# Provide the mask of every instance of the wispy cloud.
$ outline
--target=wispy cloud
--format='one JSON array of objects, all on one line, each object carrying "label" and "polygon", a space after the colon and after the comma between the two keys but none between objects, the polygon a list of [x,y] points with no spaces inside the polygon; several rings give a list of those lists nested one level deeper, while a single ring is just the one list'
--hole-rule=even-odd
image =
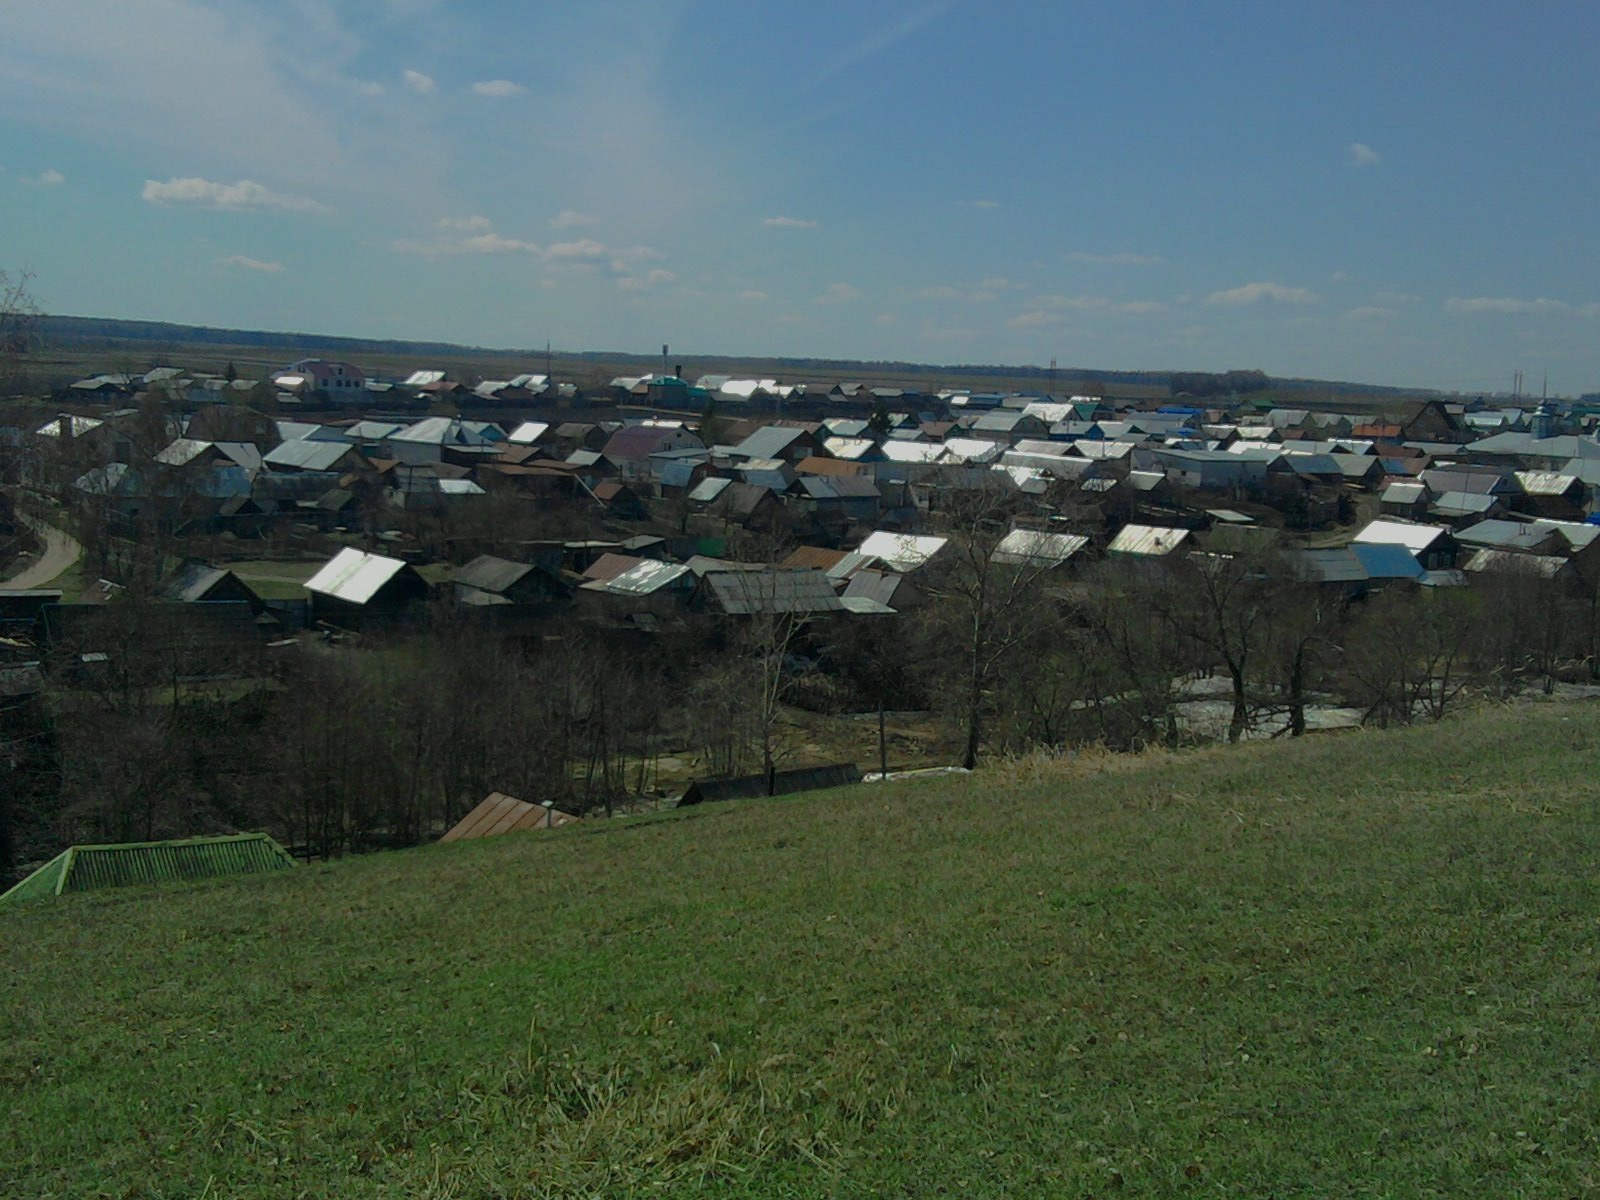
[{"label": "wispy cloud", "polygon": [[416,94],[427,95],[437,91],[437,83],[435,79],[421,72],[411,69],[404,69],[403,78],[406,87]]},{"label": "wispy cloud", "polygon": [[240,268],[256,272],[272,274],[284,273],[286,269],[281,262],[260,260],[244,255],[232,255],[221,260],[223,265]]},{"label": "wispy cloud", "polygon": [[641,277],[625,276],[617,280],[617,286],[623,290],[634,291],[642,291],[666,284],[675,282],[677,277],[673,272],[663,269],[654,269]]},{"label": "wispy cloud", "polygon": [[591,226],[598,222],[598,216],[570,209],[566,209],[557,214],[550,223],[553,228],[562,229]]},{"label": "wispy cloud", "polygon": [[1115,316],[1147,316],[1166,311],[1169,307],[1165,302],[1146,300],[1125,301],[1103,296],[1050,294],[1034,298],[1030,308],[1008,319],[1006,323],[1009,328],[1020,330],[1066,324],[1071,313],[1096,313]]},{"label": "wispy cloud", "polygon": [[1206,304],[1240,306],[1268,301],[1285,304],[1315,304],[1321,299],[1317,294],[1305,288],[1288,286],[1272,282],[1252,282],[1236,288],[1213,292],[1207,296]]},{"label": "wispy cloud", "polygon": [[1160,256],[1127,252],[1113,253],[1099,253],[1080,251],[1075,251],[1065,254],[1064,259],[1069,262],[1084,264],[1128,266],[1149,265],[1157,264],[1163,261]]},{"label": "wispy cloud", "polygon": [[236,211],[264,210],[303,213],[326,212],[327,207],[307,197],[277,193],[252,180],[224,183],[196,177],[181,177],[162,182],[146,179],[141,196],[146,202],[157,205],[191,205],[210,209]]},{"label": "wispy cloud", "polygon": [[1343,314],[1344,319],[1352,321],[1365,321],[1384,320],[1398,316],[1397,310],[1387,307],[1375,305],[1366,305],[1353,308]]},{"label": "wispy cloud", "polygon": [[814,229],[819,225],[815,219],[805,219],[779,215],[762,219],[761,225],[772,228],[797,229]]},{"label": "wispy cloud", "polygon": [[495,98],[504,98],[526,94],[528,89],[524,86],[513,81],[501,79],[476,82],[472,85],[472,90],[476,95]]},{"label": "wispy cloud", "polygon": [[[937,0],[844,48],[833,60],[826,64],[816,78],[826,80],[881,54],[913,36],[930,23],[955,6],[958,0]],[[875,13],[876,9],[869,6],[859,11]]]},{"label": "wispy cloud", "polygon": [[1353,142],[1346,147],[1347,160],[1352,167],[1358,168],[1368,168],[1378,166],[1382,161],[1381,156],[1367,144],[1359,142]]},{"label": "wispy cloud", "polygon": [[1451,312],[1472,314],[1549,315],[1569,312],[1572,307],[1563,301],[1545,298],[1525,299],[1510,297],[1482,297],[1466,298],[1452,297],[1445,302],[1445,309]]},{"label": "wispy cloud", "polygon": [[752,303],[757,303],[764,302],[770,299],[769,295],[765,292],[758,289],[750,289],[744,291],[739,294],[738,299],[743,302]]},{"label": "wispy cloud", "polygon": [[[550,271],[593,272],[607,270],[620,277],[632,276],[637,265],[663,257],[660,252],[648,246],[613,247],[594,239],[586,238],[544,245],[530,240],[502,235],[486,216],[473,216],[441,218],[436,225],[441,234],[429,240],[403,239],[391,243],[391,249],[399,253],[429,257],[491,255],[526,255],[544,262]],[[638,279],[650,286],[663,282],[656,272]]]},{"label": "wispy cloud", "polygon": [[23,182],[40,187],[53,187],[63,185],[66,181],[65,175],[53,168],[48,168],[36,177],[26,178]]},{"label": "wispy cloud", "polygon": [[821,304],[845,304],[854,302],[863,298],[863,294],[859,289],[845,282],[837,282],[830,285],[820,294],[814,298],[814,303]]},{"label": "wispy cloud", "polygon": [[355,84],[355,89],[361,96],[376,97],[386,95],[388,91],[383,84],[375,81],[361,81]]}]

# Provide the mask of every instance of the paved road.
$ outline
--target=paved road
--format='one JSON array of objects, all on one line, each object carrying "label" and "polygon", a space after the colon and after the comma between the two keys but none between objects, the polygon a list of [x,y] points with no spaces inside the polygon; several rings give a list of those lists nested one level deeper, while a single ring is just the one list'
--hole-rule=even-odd
[{"label": "paved road", "polygon": [[66,532],[24,514],[18,514],[42,538],[44,545],[42,552],[24,559],[20,568],[8,578],[0,581],[0,591],[24,590],[44,587],[75,563],[82,554],[82,546]]}]

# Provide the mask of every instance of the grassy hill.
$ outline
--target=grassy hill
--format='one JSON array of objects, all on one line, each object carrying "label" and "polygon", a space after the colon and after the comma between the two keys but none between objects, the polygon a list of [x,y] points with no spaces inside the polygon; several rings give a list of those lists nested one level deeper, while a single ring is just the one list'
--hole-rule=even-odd
[{"label": "grassy hill", "polygon": [[1594,709],[1544,704],[1424,729],[1116,761],[1098,758],[636,819],[369,858],[240,882],[82,896],[0,916],[0,1194],[11,1196],[1113,1196],[1578,1196],[1600,1194],[1600,835]]}]

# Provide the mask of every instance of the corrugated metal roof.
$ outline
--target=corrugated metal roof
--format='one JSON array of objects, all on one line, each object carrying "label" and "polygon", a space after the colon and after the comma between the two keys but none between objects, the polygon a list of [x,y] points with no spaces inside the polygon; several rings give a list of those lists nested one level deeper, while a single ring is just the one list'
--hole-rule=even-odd
[{"label": "corrugated metal roof", "polygon": [[349,603],[364,604],[406,566],[402,561],[346,547],[339,552],[305,584],[307,590],[329,596]]},{"label": "corrugated metal roof", "polygon": [[762,613],[821,613],[842,611],[843,607],[829,579],[821,571],[800,569],[710,573],[704,578],[722,612],[735,615]]},{"label": "corrugated metal roof", "polygon": [[1423,573],[1421,565],[1415,556],[1405,546],[1397,544],[1372,544],[1352,543],[1349,548],[1355,554],[1370,579],[1419,579]]},{"label": "corrugated metal roof", "polygon": [[492,593],[503,593],[521,580],[534,568],[529,564],[519,563],[491,555],[481,555],[459,569],[451,579],[454,583]]},{"label": "corrugated metal roof", "polygon": [[992,557],[994,562],[1054,567],[1059,566],[1088,545],[1088,537],[1078,535],[1018,529],[1010,532],[997,546]]},{"label": "corrugated metal roof", "polygon": [[689,567],[683,564],[641,559],[636,565],[606,580],[596,580],[582,586],[589,590],[630,595],[650,595],[691,574]]},{"label": "corrugated metal roof", "polygon": [[531,421],[526,421],[517,426],[508,437],[509,442],[520,445],[529,445],[537,441],[549,431],[550,426],[547,422]]},{"label": "corrugated metal roof", "polygon": [[1190,530],[1131,524],[1124,527],[1107,548],[1110,553],[1144,556],[1162,556],[1177,550],[1190,536]]},{"label": "corrugated metal roof", "polygon": [[1428,496],[1427,488],[1423,484],[1414,482],[1394,482],[1387,486],[1380,497],[1383,504],[1399,504],[1406,505],[1415,504],[1426,500]]},{"label": "corrugated metal roof", "polygon": [[297,864],[277,842],[264,833],[144,843],[78,846],[68,849],[0,897],[0,904],[73,892],[146,884],[165,883],[293,868]]},{"label": "corrugated metal roof", "polygon": [[357,453],[348,443],[340,441],[324,441],[307,438],[283,441],[263,457],[263,463],[270,468],[286,468],[310,471],[330,471],[341,464],[347,455]]},{"label": "corrugated metal roof", "polygon": [[1562,557],[1485,548],[1476,551],[1461,567],[1464,572],[1473,574],[1502,572],[1547,578],[1552,578],[1569,565],[1570,560]]},{"label": "corrugated metal roof", "polygon": [[863,557],[879,559],[901,572],[914,570],[924,565],[947,544],[948,539],[932,536],[922,536],[881,531],[875,531],[866,538],[857,549]]},{"label": "corrugated metal roof", "polygon": [[1517,471],[1515,477],[1525,494],[1533,496],[1563,496],[1579,482],[1575,475],[1543,471]]},{"label": "corrugated metal roof", "polygon": [[530,804],[496,791],[490,795],[440,838],[440,843],[461,840],[472,840],[517,832],[556,828],[576,822],[580,818],[550,806]]}]

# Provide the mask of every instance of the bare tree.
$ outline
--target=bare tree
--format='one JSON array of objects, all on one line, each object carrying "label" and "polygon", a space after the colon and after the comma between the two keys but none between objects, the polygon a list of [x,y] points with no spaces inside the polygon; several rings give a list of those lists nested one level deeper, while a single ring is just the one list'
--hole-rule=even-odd
[{"label": "bare tree", "polygon": [[33,272],[25,267],[14,274],[0,268],[0,391],[13,392],[20,386],[22,372],[36,341],[38,318],[42,315],[32,292]]}]

